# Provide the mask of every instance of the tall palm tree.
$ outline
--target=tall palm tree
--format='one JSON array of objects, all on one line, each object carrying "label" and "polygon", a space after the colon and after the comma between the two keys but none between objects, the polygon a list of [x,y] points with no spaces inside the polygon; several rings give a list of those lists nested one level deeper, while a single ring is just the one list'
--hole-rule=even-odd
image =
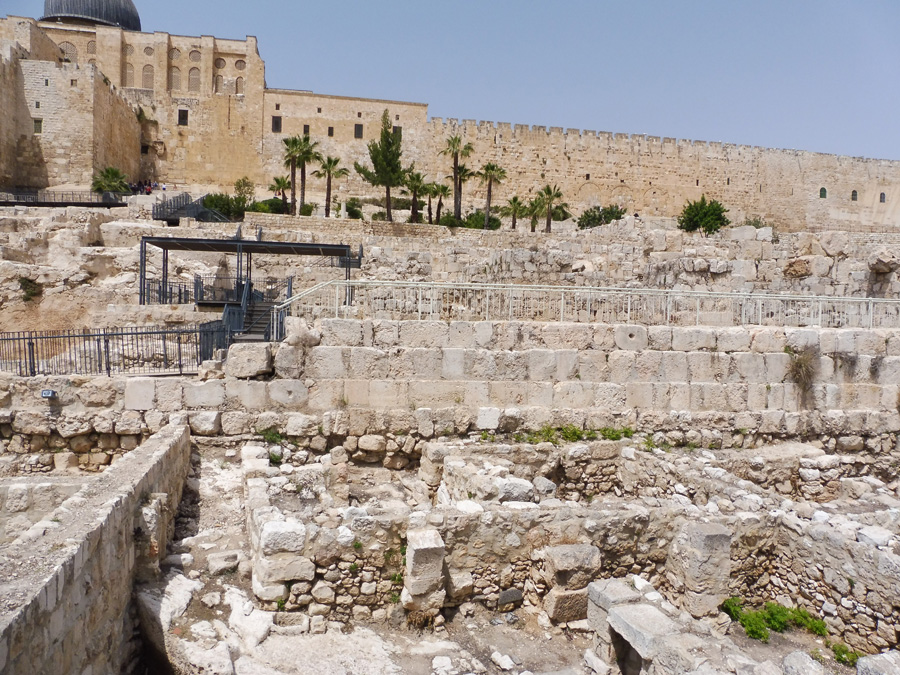
[{"label": "tall palm tree", "polygon": [[460,158],[466,158],[472,153],[474,149],[471,143],[463,143],[460,135],[455,135],[448,138],[444,148],[439,154],[451,156],[453,162],[452,171],[454,202],[454,216],[457,220],[461,220],[461,184],[459,180],[459,162]]},{"label": "tall palm tree", "polygon": [[427,189],[427,185],[424,175],[414,171],[414,166],[410,166],[406,173],[404,184],[406,191],[411,197],[411,211],[410,222],[415,223],[419,223],[419,204],[418,197],[426,193]]},{"label": "tall palm tree", "polygon": [[512,196],[502,208],[501,206],[500,215],[503,217],[512,217],[512,229],[516,230],[517,218],[527,214],[527,204],[521,201],[518,196]]},{"label": "tall palm tree", "polygon": [[459,213],[461,213],[462,194],[463,185],[471,179],[475,177],[478,174],[462,164],[457,167],[457,181],[458,189],[455,196],[459,199],[459,208],[455,216],[458,221],[461,219]]},{"label": "tall palm tree", "polygon": [[332,185],[332,179],[336,179],[346,177],[349,173],[349,169],[345,167],[339,167],[340,159],[328,155],[325,159],[320,159],[320,169],[313,171],[312,175],[318,178],[326,178],[325,219],[330,216]]},{"label": "tall palm tree", "polygon": [[276,197],[280,196],[282,203],[282,212],[287,213],[287,192],[291,187],[291,182],[289,176],[277,176],[273,178],[273,183],[268,188],[268,190],[273,192]]},{"label": "tall palm tree", "polygon": [[538,220],[543,213],[544,209],[543,199],[540,193],[539,193],[526,204],[524,214],[530,218],[530,232],[534,233],[536,231],[536,227]]},{"label": "tall palm tree", "polygon": [[542,206],[546,214],[546,218],[545,233],[551,233],[551,221],[554,205],[562,199],[563,195],[561,191],[557,185],[550,186],[548,183],[538,194],[541,200]]},{"label": "tall palm tree", "polygon": [[316,149],[319,142],[312,142],[307,134],[303,136],[294,136],[283,139],[285,145],[284,160],[285,166],[291,169],[291,214],[295,216],[297,212],[296,193],[296,167],[300,166],[300,203],[301,209],[305,204],[306,170],[306,164],[321,160],[321,155]]},{"label": "tall palm tree", "polygon": [[443,199],[451,195],[450,188],[446,184],[440,183],[434,183],[434,196],[437,197],[437,201],[435,217],[435,222],[440,225],[442,207],[443,205]]},{"label": "tall palm tree", "polygon": [[483,184],[487,184],[486,202],[484,216],[484,224],[483,229],[488,229],[489,223],[493,184],[500,184],[507,176],[505,169],[494,163],[490,162],[483,165],[481,170],[477,174]]},{"label": "tall palm tree", "polygon": [[433,224],[432,198],[436,196],[435,191],[436,183],[432,182],[426,184],[423,193],[423,195],[427,197],[427,204],[428,224]]}]

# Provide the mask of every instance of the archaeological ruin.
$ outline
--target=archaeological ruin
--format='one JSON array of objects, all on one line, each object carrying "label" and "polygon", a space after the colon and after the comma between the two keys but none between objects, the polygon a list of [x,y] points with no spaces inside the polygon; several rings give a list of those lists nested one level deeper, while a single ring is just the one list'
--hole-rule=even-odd
[{"label": "archaeological ruin", "polygon": [[[143,33],[131,0],[48,0],[43,19],[0,18],[0,304],[0,673],[265,675],[304,673],[819,675],[900,673],[900,233],[896,208],[899,162],[781,150],[427,118],[427,106],[267,88],[255,41]],[[498,232],[374,220],[370,203],[363,219],[247,213],[240,225],[161,213],[168,200],[189,202],[246,174],[261,188],[282,168],[282,138],[305,129],[348,163],[363,159],[385,106],[402,129],[406,153],[428,172],[446,171],[445,139],[456,132],[473,144],[473,157],[507,166],[509,195],[558,182],[574,212],[609,202],[627,207],[624,218],[589,230],[561,220],[546,234],[504,224]],[[185,188],[104,203],[46,205],[112,164],[129,174]],[[705,194],[727,203],[735,224],[709,236],[680,230],[675,220],[685,201]],[[377,194],[353,175],[342,184],[343,198]]]}]

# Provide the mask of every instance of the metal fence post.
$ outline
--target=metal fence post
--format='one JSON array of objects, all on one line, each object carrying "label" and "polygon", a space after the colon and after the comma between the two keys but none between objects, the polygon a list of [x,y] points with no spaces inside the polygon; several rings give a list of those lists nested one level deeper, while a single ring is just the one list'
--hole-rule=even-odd
[{"label": "metal fence post", "polygon": [[29,340],[27,344],[28,344],[28,360],[29,372],[31,376],[35,376],[36,374],[35,352],[33,340]]},{"label": "metal fence post", "polygon": [[104,349],[106,364],[106,370],[107,376],[111,376],[110,350],[109,347],[109,339],[105,334],[103,339],[104,343]]},{"label": "metal fence post", "polygon": [[181,343],[181,332],[177,333],[176,334],[177,352],[178,362],[179,374],[183,374],[182,346]]}]

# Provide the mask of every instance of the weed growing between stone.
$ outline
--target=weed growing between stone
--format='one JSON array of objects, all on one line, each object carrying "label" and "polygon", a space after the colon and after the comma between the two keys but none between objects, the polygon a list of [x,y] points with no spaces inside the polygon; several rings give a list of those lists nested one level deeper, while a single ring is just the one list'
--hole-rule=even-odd
[{"label": "weed growing between stone", "polygon": [[723,602],[719,608],[734,621],[740,623],[748,637],[768,643],[771,630],[781,633],[791,627],[801,628],[817,636],[827,636],[827,627],[824,621],[811,615],[805,608],[790,608],[768,601],[760,610],[744,610],[744,599],[737,597],[730,597]]},{"label": "weed growing between stone", "polygon": [[811,390],[815,375],[818,363],[818,354],[816,350],[808,347],[795,351],[791,347],[787,346],[784,351],[790,356],[790,362],[788,366],[788,374],[801,390],[805,394]]},{"label": "weed growing between stone", "polygon": [[[512,436],[515,442],[535,445],[539,443],[547,442],[557,445],[561,442],[593,441],[600,439],[617,441],[623,438],[631,438],[635,433],[633,429],[629,427],[617,428],[607,427],[595,430],[591,429],[583,429],[574,425],[567,425],[560,427],[555,427],[546,426],[536,431],[527,433],[517,433]],[[481,440],[485,440],[483,433]]]}]

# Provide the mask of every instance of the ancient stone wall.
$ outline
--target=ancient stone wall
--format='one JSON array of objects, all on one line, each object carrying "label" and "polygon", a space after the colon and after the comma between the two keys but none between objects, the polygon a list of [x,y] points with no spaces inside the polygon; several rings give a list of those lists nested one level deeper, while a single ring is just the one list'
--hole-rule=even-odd
[{"label": "ancient stone wall", "polygon": [[[8,579],[13,568],[17,574],[15,601],[5,605],[0,621],[0,669],[11,675],[45,672],[133,672],[139,647],[135,640],[135,620],[129,590],[133,585],[136,566],[164,555],[166,535],[180,499],[183,482],[189,469],[189,436],[186,428],[169,427],[101,476],[91,485],[53,511],[53,518],[36,523],[8,552],[2,577]],[[136,550],[135,531],[140,524],[143,536],[159,536],[155,551]],[[144,531],[150,524],[142,510],[152,495],[154,505],[160,505],[155,532]]]}]

